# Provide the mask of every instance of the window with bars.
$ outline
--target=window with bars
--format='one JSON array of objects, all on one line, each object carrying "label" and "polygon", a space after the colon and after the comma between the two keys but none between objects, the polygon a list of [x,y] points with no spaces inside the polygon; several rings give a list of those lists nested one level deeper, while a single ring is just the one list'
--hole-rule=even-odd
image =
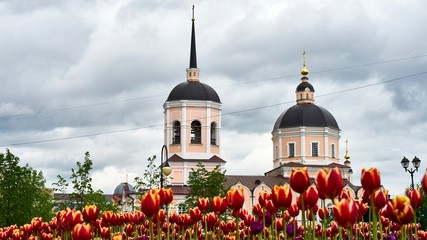
[{"label": "window with bars", "polygon": [[180,134],[181,132],[181,125],[179,121],[175,121],[173,125],[173,136],[172,143],[175,144],[180,144],[181,142]]},{"label": "window with bars", "polygon": [[295,143],[288,143],[288,157],[295,157]]},{"label": "window with bars", "polygon": [[201,142],[201,124],[200,122],[196,120],[191,123],[191,143],[194,144],[200,144]]},{"label": "window with bars", "polygon": [[312,142],[311,146],[312,154],[313,157],[318,157],[319,155],[318,149],[319,143],[317,142]]}]

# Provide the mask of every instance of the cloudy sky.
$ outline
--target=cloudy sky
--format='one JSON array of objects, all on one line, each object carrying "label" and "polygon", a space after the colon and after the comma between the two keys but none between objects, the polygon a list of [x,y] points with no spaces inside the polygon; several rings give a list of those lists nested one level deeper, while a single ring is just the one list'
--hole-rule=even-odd
[{"label": "cloudy sky", "polygon": [[415,181],[419,181],[427,166],[427,80],[427,31],[422,30],[427,22],[427,2],[420,0],[398,1],[288,1],[279,0],[257,1],[236,0],[198,1],[167,0],[89,1],[27,0],[23,1],[0,1],[0,145],[3,153],[7,147],[25,163],[43,172],[50,187],[58,174],[68,177],[76,161],[83,161],[85,152],[89,151],[94,164],[93,177],[95,187],[109,193],[129,175],[130,182],[144,171],[149,156],[160,155],[163,138],[163,104],[172,88],[184,80],[189,58],[192,4],[196,4],[196,26],[198,65],[201,71],[201,81],[210,85],[217,91],[223,104],[222,131],[222,156],[226,161],[227,174],[262,174],[272,168],[272,154],[271,131],[278,116],[295,103],[295,89],[299,82],[303,50],[307,50],[307,66],[310,71],[309,77],[316,90],[316,104],[328,109],[335,117],[341,129],[341,163],[345,152],[345,139],[349,139],[349,146],[355,184],[359,183],[361,168],[376,167],[381,171],[383,184],[393,195],[401,194],[410,183],[410,176],[399,164],[404,155],[411,160],[415,155],[421,159],[421,171],[414,175]]}]

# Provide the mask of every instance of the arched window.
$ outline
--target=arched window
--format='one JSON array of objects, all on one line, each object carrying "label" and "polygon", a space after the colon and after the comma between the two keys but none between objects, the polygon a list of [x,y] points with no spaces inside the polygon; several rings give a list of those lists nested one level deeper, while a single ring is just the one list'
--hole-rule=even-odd
[{"label": "arched window", "polygon": [[180,144],[181,142],[180,134],[181,130],[181,125],[179,121],[175,121],[173,124],[173,136],[172,143],[175,144]]},{"label": "arched window", "polygon": [[196,120],[191,123],[191,143],[196,144],[200,144],[201,142],[201,124],[200,122]]},{"label": "arched window", "polygon": [[213,122],[211,124],[211,145],[217,145],[217,129],[216,124],[217,123]]}]

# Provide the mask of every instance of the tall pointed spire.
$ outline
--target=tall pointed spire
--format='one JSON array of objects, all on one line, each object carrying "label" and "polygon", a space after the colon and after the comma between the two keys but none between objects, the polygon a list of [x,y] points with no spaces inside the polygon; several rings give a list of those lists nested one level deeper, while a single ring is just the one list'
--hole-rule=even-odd
[{"label": "tall pointed spire", "polygon": [[196,48],[195,33],[195,22],[194,11],[195,7],[193,4],[192,11],[192,27],[191,44],[190,59],[190,63],[189,68],[197,68]]},{"label": "tall pointed spire", "polygon": [[189,67],[187,70],[187,81],[190,82],[194,81],[198,82],[200,80],[199,77],[199,70],[197,67],[196,47],[195,34],[195,27],[194,6],[193,4],[192,13],[192,28],[191,39],[190,58],[190,62]]}]

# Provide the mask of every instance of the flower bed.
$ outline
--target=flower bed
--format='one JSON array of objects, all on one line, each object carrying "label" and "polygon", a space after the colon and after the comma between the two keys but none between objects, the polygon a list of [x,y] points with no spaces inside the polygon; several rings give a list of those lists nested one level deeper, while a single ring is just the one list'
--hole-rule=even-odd
[{"label": "flower bed", "polygon": [[[387,191],[381,188],[380,173],[376,168],[362,169],[361,182],[364,191],[363,199],[354,199],[345,189],[340,168],[319,170],[315,180],[315,185],[311,185],[306,168],[292,170],[289,183],[282,186],[274,186],[271,193],[261,193],[258,198],[259,203],[254,205],[251,213],[242,209],[245,200],[242,188],[230,189],[225,197],[216,197],[211,200],[200,197],[197,207],[191,209],[186,213],[178,214],[174,212],[168,214],[162,209],[172,202],[173,194],[170,189],[152,189],[141,197],[141,210],[122,213],[116,213],[108,211],[100,213],[96,205],[87,206],[81,211],[68,209],[57,212],[56,216],[48,222],[36,217],[29,223],[22,226],[11,226],[0,229],[0,239],[159,239],[175,240],[182,239],[311,239],[427,239],[427,234],[416,222],[414,210],[422,205],[422,197],[418,189],[409,190],[405,196],[398,196],[390,200]],[[422,181],[423,190],[427,193],[427,172]],[[331,214],[326,206],[325,201],[331,201],[333,205]],[[296,201],[293,201],[293,194],[298,194]],[[368,221],[362,217],[367,215]],[[316,222],[316,216],[321,220]]]}]

